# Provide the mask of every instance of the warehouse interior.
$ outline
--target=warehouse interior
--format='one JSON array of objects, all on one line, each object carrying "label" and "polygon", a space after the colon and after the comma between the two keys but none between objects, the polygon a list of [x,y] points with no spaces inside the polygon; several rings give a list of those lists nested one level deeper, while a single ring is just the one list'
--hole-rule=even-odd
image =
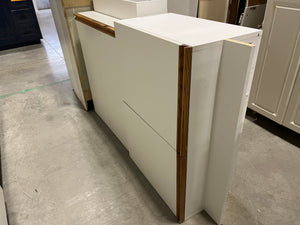
[{"label": "warehouse interior", "polygon": [[[147,178],[131,158],[127,149],[108,125],[93,108],[91,93],[86,94],[85,90],[89,88],[89,84],[82,84],[83,98],[78,95],[67,66],[69,56],[62,48],[64,41],[59,35],[59,29],[52,16],[56,13],[44,2],[40,3],[36,0],[33,4],[42,4],[41,9],[35,8],[39,26],[42,36],[40,43],[28,43],[24,46],[9,47],[0,51],[0,133],[1,165],[3,195],[0,193],[0,224],[7,225],[91,225],[178,224],[177,218]],[[234,169],[223,212],[221,225],[300,225],[300,137],[298,132],[283,124],[269,118],[263,113],[248,106],[242,132],[237,143],[237,153]],[[71,40],[80,76],[88,76],[83,71],[85,67],[79,39],[73,28],[75,21],[74,13],[91,10],[91,6],[81,5],[66,10],[65,15],[69,23]],[[205,210],[180,223],[188,225],[212,225],[216,223]],[[225,16],[204,5],[203,9],[197,8],[197,14],[202,13],[204,18],[219,21]],[[226,21],[237,23],[241,13],[237,11],[237,16],[227,14]],[[293,7],[300,7],[298,2],[290,0]],[[258,29],[264,28],[261,24],[262,18],[258,18]],[[244,18],[245,26],[253,22]],[[293,82],[299,79],[299,71]],[[234,7],[227,2],[226,8]],[[300,32],[300,19],[297,23]],[[299,16],[300,8],[296,9]],[[299,103],[299,90],[297,97]]]}]

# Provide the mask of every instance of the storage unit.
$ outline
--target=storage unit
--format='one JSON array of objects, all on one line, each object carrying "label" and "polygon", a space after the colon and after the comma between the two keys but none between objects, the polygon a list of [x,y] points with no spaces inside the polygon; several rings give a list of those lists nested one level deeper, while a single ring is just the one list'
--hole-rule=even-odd
[{"label": "storage unit", "polygon": [[42,37],[38,23],[33,5],[31,0],[1,0],[0,3],[0,50],[34,43],[39,42]]},{"label": "storage unit", "polygon": [[89,78],[96,112],[107,124],[127,148],[133,160],[181,222],[204,209],[220,224],[220,221],[235,158],[236,142],[241,131],[247,104],[247,97],[249,93],[261,32],[257,30],[174,14],[164,14],[121,20],[91,11],[76,14],[77,25]]},{"label": "storage unit", "polygon": [[300,2],[297,0],[270,0],[268,1],[263,30],[262,45],[259,53],[257,65],[249,102],[249,108],[250,108],[271,119],[290,128],[299,133],[300,131],[300,95],[299,91],[300,87],[299,76],[300,41]]}]

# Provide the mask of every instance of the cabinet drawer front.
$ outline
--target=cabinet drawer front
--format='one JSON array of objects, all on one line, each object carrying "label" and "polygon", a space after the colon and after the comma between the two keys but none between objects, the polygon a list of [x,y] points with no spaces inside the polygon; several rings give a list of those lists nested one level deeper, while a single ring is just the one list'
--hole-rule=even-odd
[{"label": "cabinet drawer front", "polygon": [[123,71],[119,72],[127,76],[123,78],[125,90],[124,91],[124,99],[129,105],[133,107],[136,112],[143,117],[148,124],[152,127],[172,146],[175,152],[176,146],[177,117],[178,75],[179,45],[156,37],[151,35],[117,23],[115,23],[116,35],[119,45],[120,67]]},{"label": "cabinet drawer front", "polygon": [[163,139],[140,117],[127,105],[124,103],[127,107],[126,114],[126,129],[128,148],[130,156],[145,176],[150,182],[162,198],[167,204],[176,216],[176,153],[168,143]]}]

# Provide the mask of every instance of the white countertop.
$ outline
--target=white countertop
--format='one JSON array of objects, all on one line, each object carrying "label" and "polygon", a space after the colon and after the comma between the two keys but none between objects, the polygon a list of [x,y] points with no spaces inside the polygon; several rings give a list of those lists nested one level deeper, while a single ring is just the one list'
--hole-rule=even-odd
[{"label": "white countertop", "polygon": [[234,25],[218,22],[181,15],[177,14],[170,13],[166,14],[163,14],[151,16],[134,18],[123,20],[118,22],[133,28],[137,28],[150,33],[157,35],[191,46],[196,46],[208,43],[250,34],[259,32],[261,31],[256,29]]},{"label": "white countertop", "polygon": [[175,41],[175,42],[192,46],[197,46],[231,38],[252,34],[254,35],[262,31],[256,29],[234,25],[202,19],[171,13],[163,14],[120,20],[116,18],[93,11],[79,13],[81,14],[95,20],[108,25],[114,27],[114,21],[132,28],[138,29],[156,36],[162,37],[166,39]]}]

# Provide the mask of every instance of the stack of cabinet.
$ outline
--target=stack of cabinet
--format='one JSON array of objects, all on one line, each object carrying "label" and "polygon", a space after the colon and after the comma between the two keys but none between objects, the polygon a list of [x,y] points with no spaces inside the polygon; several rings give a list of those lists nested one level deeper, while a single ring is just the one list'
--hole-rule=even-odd
[{"label": "stack of cabinet", "polygon": [[241,132],[260,39],[261,32],[258,30],[189,17],[170,13],[122,20],[96,12],[92,11],[76,14],[77,25],[96,111],[127,148],[131,157],[181,223],[182,221],[205,209],[215,221],[220,224],[222,214],[235,157],[237,140]]},{"label": "stack of cabinet", "polygon": [[42,37],[33,5],[32,0],[1,0],[0,3],[0,50],[19,46],[24,45],[30,43],[34,43],[39,42]]},{"label": "stack of cabinet", "polygon": [[249,107],[263,115],[299,133],[300,133],[300,72],[299,68],[300,48],[300,0],[268,0],[267,8],[264,21],[262,42],[259,55],[249,102]]}]

